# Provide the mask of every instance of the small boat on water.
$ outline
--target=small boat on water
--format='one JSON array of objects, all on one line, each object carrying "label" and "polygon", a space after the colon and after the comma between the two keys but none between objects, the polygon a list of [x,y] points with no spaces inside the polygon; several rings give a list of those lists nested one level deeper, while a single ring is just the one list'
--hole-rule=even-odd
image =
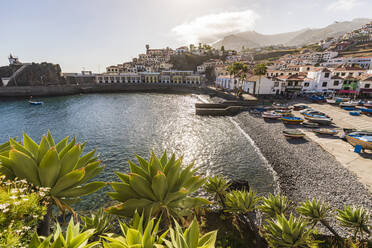
[{"label": "small boat on water", "polygon": [[281,117],[280,120],[283,120],[281,121],[285,124],[301,124],[304,120],[302,118],[296,117],[291,117],[287,116],[285,117]]},{"label": "small boat on water", "polygon": [[372,132],[356,131],[358,132],[354,132],[347,134],[346,135],[346,139],[350,144],[354,146],[359,145],[364,149],[372,150]]},{"label": "small boat on water", "polygon": [[337,134],[338,132],[338,130],[330,129],[323,128],[319,128],[317,129],[313,129],[312,131],[317,134],[326,135],[330,135],[332,136]]},{"label": "small boat on water", "polygon": [[340,107],[353,107],[358,106],[359,102],[360,101],[347,101],[349,102],[344,102],[340,103]]},{"label": "small boat on water", "polygon": [[278,119],[282,117],[282,115],[273,111],[268,111],[270,112],[264,112],[262,113],[262,117],[265,119]]},{"label": "small boat on water", "polygon": [[28,101],[30,103],[28,104],[35,105],[42,105],[43,103],[44,102],[31,101],[32,100]]},{"label": "small boat on water", "polygon": [[299,138],[303,138],[305,135],[305,133],[304,133],[299,130],[285,130],[284,129],[283,134],[286,138],[294,138],[298,139]]},{"label": "small boat on water", "polygon": [[319,124],[314,122],[305,121],[301,124],[305,127],[311,128],[315,128],[319,127]]}]

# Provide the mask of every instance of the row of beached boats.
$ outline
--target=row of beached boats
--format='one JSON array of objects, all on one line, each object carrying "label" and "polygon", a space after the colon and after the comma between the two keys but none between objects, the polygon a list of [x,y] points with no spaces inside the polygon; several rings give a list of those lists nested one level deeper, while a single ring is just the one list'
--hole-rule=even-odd
[{"label": "row of beached boats", "polygon": [[[370,115],[368,114],[372,114],[372,101],[368,101],[364,102],[360,100],[350,100],[350,98],[329,98],[325,100],[327,101],[326,102],[332,105],[338,105],[348,111],[355,110],[355,108],[361,112],[359,113]],[[350,114],[353,115],[360,115],[358,114]]]},{"label": "row of beached boats", "polygon": [[[312,109],[305,105],[295,105],[293,106],[278,106],[268,107],[260,109],[261,115],[265,120],[281,120],[284,124],[293,125],[298,125],[300,124],[304,127],[308,128],[312,128],[312,132],[316,133],[318,135],[323,135],[334,136],[338,134],[339,130],[328,128],[320,128],[320,126],[326,126],[332,124],[332,118],[326,114],[322,112]],[[360,131],[356,130],[344,129],[344,137],[350,144],[354,146],[358,145],[362,147],[362,149],[367,149],[372,150],[372,131]],[[303,138],[307,135],[299,129],[289,129],[283,131],[283,135],[287,138],[296,139]],[[300,111],[304,118],[296,117],[292,114],[292,111]]]}]

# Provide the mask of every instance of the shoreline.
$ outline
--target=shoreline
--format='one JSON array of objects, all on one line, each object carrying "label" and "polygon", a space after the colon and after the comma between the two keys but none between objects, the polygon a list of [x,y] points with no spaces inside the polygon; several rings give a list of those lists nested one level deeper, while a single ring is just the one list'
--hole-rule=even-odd
[{"label": "shoreline", "polygon": [[[343,209],[345,205],[349,205],[362,206],[371,212],[372,208],[372,196],[366,187],[359,182],[355,174],[351,172],[341,164],[329,153],[318,144],[309,138],[302,140],[286,140],[282,134],[282,131],[287,128],[280,122],[265,122],[262,118],[254,117],[247,112],[243,112],[233,118],[239,125],[253,140],[278,176],[278,181],[281,192],[287,196],[296,203],[314,198],[322,200],[328,204],[333,208]],[[334,225],[343,233],[347,230]]]}]

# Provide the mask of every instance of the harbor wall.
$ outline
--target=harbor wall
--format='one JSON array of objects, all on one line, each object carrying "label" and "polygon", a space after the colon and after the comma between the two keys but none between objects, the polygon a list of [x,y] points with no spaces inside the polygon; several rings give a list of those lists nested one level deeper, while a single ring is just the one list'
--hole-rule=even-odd
[{"label": "harbor wall", "polygon": [[40,97],[69,95],[85,93],[107,93],[130,92],[148,92],[171,93],[188,93],[211,94],[217,94],[210,89],[197,86],[186,85],[180,84],[181,85],[157,84],[114,84],[74,85],[59,85],[37,86],[28,86],[6,87],[0,87],[0,97],[21,97],[38,96]]}]

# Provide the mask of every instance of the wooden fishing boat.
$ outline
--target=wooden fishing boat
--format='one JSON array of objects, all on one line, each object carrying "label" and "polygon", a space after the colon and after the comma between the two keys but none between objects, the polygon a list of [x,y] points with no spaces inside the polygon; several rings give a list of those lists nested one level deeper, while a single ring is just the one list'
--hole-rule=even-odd
[{"label": "wooden fishing boat", "polygon": [[359,108],[360,110],[363,114],[372,115],[372,109],[364,108]]},{"label": "wooden fishing boat", "polygon": [[358,105],[360,103],[357,101],[347,101],[349,102],[344,102],[340,103],[340,107],[354,107]]},{"label": "wooden fishing boat", "polygon": [[43,102],[29,101],[28,100],[29,104],[34,105],[42,105],[43,103]]},{"label": "wooden fishing boat", "polygon": [[372,150],[372,132],[351,132],[353,133],[346,134],[346,139],[350,144],[354,146],[359,145],[364,149]]},{"label": "wooden fishing boat", "polygon": [[323,116],[318,117],[312,116],[305,116],[305,119],[311,122],[317,123],[321,125],[328,125],[332,123],[332,118],[324,117],[325,116],[321,117]]},{"label": "wooden fishing boat", "polygon": [[304,133],[299,130],[285,130],[284,129],[283,134],[286,138],[296,138],[296,139],[305,137],[305,133]]},{"label": "wooden fishing boat", "polygon": [[372,109],[372,101],[367,101],[369,102],[364,103],[364,107],[369,108],[367,109]]},{"label": "wooden fishing boat", "polygon": [[310,111],[315,111],[311,108],[307,108],[302,110],[301,109],[300,114],[303,114]]},{"label": "wooden fishing boat", "polygon": [[262,117],[265,119],[278,119],[282,117],[282,115],[273,111],[269,111],[271,112],[266,112],[262,113]]},{"label": "wooden fishing boat", "polygon": [[311,128],[315,128],[319,127],[319,124],[314,122],[305,121],[301,124],[305,127]]},{"label": "wooden fishing boat", "polygon": [[309,108],[308,107],[307,105],[299,104],[298,105],[294,105],[293,108],[295,111],[299,111],[305,109]]},{"label": "wooden fishing boat", "polygon": [[338,103],[336,99],[326,99],[326,102],[329,104],[339,104],[339,101]]},{"label": "wooden fishing boat", "polygon": [[292,117],[286,116],[288,117],[281,117],[280,120],[283,120],[281,121],[285,124],[301,124],[304,120],[302,118],[296,117]]},{"label": "wooden fishing boat", "polygon": [[311,110],[313,111],[304,112],[303,114],[304,116],[317,117],[325,117],[329,118],[329,116],[322,112]]},{"label": "wooden fishing boat", "polygon": [[361,112],[359,111],[352,111],[348,113],[352,116],[360,116],[361,114]]},{"label": "wooden fishing boat", "polygon": [[338,132],[338,130],[330,129],[323,128],[319,128],[317,129],[313,129],[312,131],[317,134],[327,135],[331,135],[332,136],[337,134]]}]

